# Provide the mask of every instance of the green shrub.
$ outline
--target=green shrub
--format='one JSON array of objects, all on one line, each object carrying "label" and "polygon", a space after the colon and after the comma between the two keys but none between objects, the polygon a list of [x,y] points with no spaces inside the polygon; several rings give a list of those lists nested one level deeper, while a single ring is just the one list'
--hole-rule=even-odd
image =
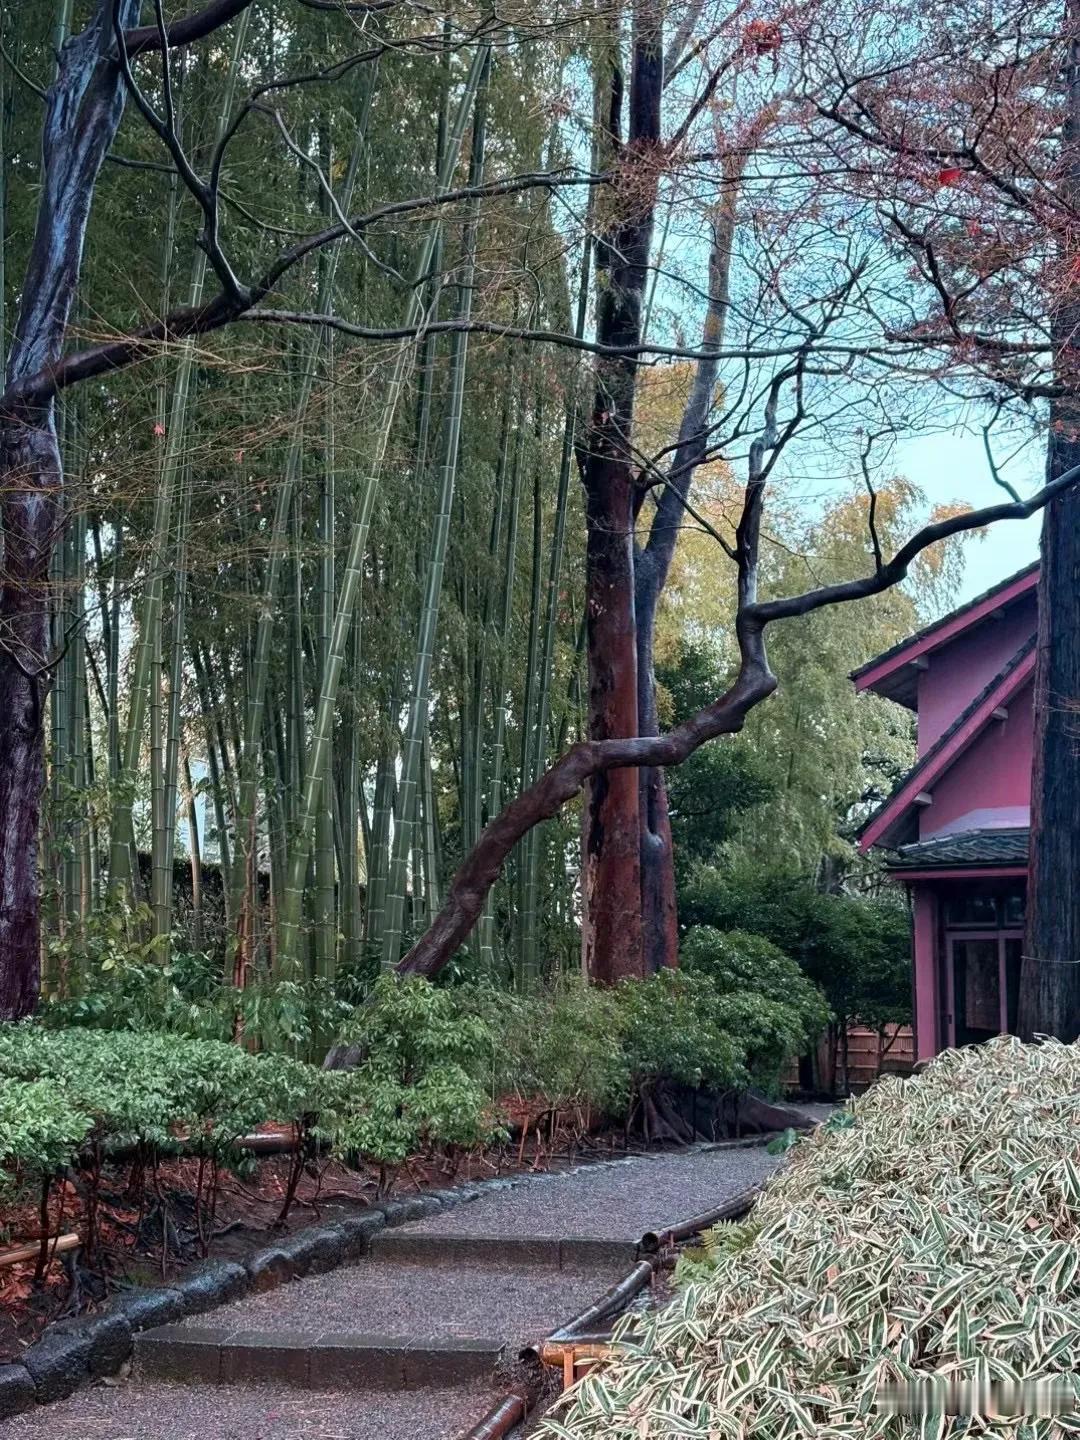
[{"label": "green shrub", "polygon": [[896,895],[868,898],[820,892],[807,878],[782,870],[743,864],[714,868],[698,864],[680,888],[680,917],[689,927],[711,927],[718,932],[742,931],[765,937],[798,964],[805,976],[820,987],[838,1023],[854,1018],[873,1026],[911,1021],[910,920],[906,906]]},{"label": "green shrub", "polygon": [[307,1125],[306,1117],[327,1113],[332,1088],[324,1071],[284,1056],[254,1055],[232,1044],[141,1033],[46,1029],[33,1023],[0,1027],[0,1165],[19,1175],[47,1175],[72,1160],[79,1149],[88,1144],[104,1154],[133,1144],[167,1151],[182,1143],[222,1159],[230,1156],[238,1138],[266,1121]]},{"label": "green shrub", "polygon": [[724,1091],[744,1087],[749,1079],[738,1041],[722,1027],[718,993],[707,977],[667,969],[645,981],[622,982],[615,990],[622,1017],[622,1042],[631,1083],[634,1088],[660,1080]]},{"label": "green shrub", "polygon": [[788,1054],[801,1055],[813,1044],[829,1022],[831,1012],[820,990],[803,972],[797,963],[764,936],[741,931],[721,932],[706,926],[698,926],[687,932],[680,949],[680,962],[687,972],[706,975],[723,996],[757,996],[792,1013],[794,1020],[777,1017],[764,1023],[781,1024],[788,1030],[795,1029],[794,1038],[785,1038],[781,1043],[795,1047]]},{"label": "green shrub", "polygon": [[64,1092],[49,1080],[22,1081],[5,1077],[0,1082],[0,1197],[12,1190],[17,1180],[25,1176],[48,1175],[65,1165],[81,1145],[92,1125],[91,1116],[70,1101]]},{"label": "green shrub", "polygon": [[335,1143],[345,1151],[355,1151],[384,1165],[398,1165],[427,1144],[461,1149],[488,1141],[501,1131],[481,1076],[491,1073],[494,1035],[480,1015],[464,1013],[452,991],[441,989],[418,977],[401,980],[386,975],[377,982],[367,1002],[356,1009],[341,1038],[358,1051],[359,1064],[339,1078],[338,1115],[334,1131]]},{"label": "green shrub", "polygon": [[178,952],[167,967],[137,948],[115,955],[91,976],[91,983],[79,993],[63,1000],[54,1000],[42,1007],[40,1020],[53,1028],[81,1027],[106,1030],[161,1031],[202,1039],[230,1040],[239,1017],[244,1033],[259,1039],[272,1049],[286,1046],[301,1053],[313,1051],[320,1038],[337,1033],[353,1009],[327,980],[260,982],[241,989],[225,984],[203,954]]},{"label": "green shrub", "polygon": [[500,1041],[494,1050],[493,1083],[494,1094],[515,1094],[529,1099],[541,1098],[557,1109],[583,1107],[601,1114],[623,1115],[630,1081],[621,1039],[622,1017],[613,992],[585,984],[578,978],[566,980],[535,995],[524,997],[498,992],[457,992],[464,1007],[477,1006]]}]

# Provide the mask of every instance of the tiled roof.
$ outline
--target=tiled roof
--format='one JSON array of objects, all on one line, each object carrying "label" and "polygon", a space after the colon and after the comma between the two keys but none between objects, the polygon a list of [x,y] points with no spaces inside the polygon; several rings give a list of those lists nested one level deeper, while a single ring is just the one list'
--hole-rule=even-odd
[{"label": "tiled roof", "polygon": [[941,627],[982,604],[1037,569],[1039,562],[1035,561],[945,615],[931,622],[888,649],[875,656],[850,672],[850,678],[856,680],[865,672],[900,654]]},{"label": "tiled roof", "polygon": [[977,829],[939,837],[901,847],[888,861],[890,869],[996,865],[1024,865],[1028,859],[1029,829],[1025,827],[1004,828]]},{"label": "tiled roof", "polygon": [[859,834],[864,833],[878,816],[891,805],[894,800],[914,778],[922,772],[929,771],[936,759],[966,722],[1016,670],[1035,648],[1036,638],[1033,634],[1018,649],[1007,663],[983,688],[937,739],[927,752],[897,781],[889,795],[881,802],[859,828]]}]

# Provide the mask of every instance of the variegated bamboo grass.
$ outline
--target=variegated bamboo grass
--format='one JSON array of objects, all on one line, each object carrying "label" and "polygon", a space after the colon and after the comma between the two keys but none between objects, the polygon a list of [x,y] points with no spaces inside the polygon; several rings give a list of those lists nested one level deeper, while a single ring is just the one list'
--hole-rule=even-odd
[{"label": "variegated bamboo grass", "polygon": [[[289,861],[278,942],[277,962],[281,976],[295,977],[298,963],[298,929],[314,813],[326,772],[339,681],[359,589],[372,512],[398,404],[415,361],[415,344],[403,344],[398,352],[385,398],[382,419],[350,539],[335,615],[327,666],[321,677],[302,800]],[[455,170],[465,129],[483,75],[490,61],[490,45],[478,47],[460,97],[437,181],[440,192],[449,188]],[[414,273],[414,281],[405,323],[406,329],[415,329],[422,320],[422,283],[429,272],[441,223],[434,220],[429,226]]]},{"label": "variegated bamboo grass", "polygon": [[[1050,1040],[1027,1047],[1011,1036],[938,1056],[915,1080],[885,1077],[836,1119],[797,1143],[788,1166],[770,1182],[747,1221],[711,1232],[703,1253],[683,1268],[684,1285],[674,1302],[658,1312],[619,1325],[617,1354],[569,1391],[539,1435],[564,1440],[743,1440],[872,1440],[974,1433],[1039,1440],[1075,1433],[1080,1400],[1075,1358],[1080,1339],[1080,1171],[1076,1121],[1080,1092],[1080,1047]],[[881,1387],[932,1379],[940,1398],[946,1381],[982,1387],[1056,1380],[1070,1397],[1066,1416],[1035,1416],[1032,1395],[968,1427],[939,1413],[902,1417],[875,1409]],[[980,1408],[970,1396],[960,1414]]]}]

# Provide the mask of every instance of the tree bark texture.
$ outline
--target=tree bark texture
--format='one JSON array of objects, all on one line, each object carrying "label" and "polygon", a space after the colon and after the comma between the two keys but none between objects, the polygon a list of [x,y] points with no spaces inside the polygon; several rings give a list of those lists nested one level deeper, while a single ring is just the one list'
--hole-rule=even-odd
[{"label": "tree bark texture", "polygon": [[[0,596],[0,891],[0,1019],[20,1018],[34,1010],[40,985],[37,839],[44,774],[43,708],[49,680],[49,564],[59,525],[62,470],[52,399],[5,407],[0,417],[0,519],[3,531],[2,592]],[[85,231],[97,174],[117,129],[124,104],[123,84],[113,53],[111,4],[104,0],[88,27],[64,46],[48,98],[43,130],[42,179],[35,233],[8,360],[6,383],[11,389],[59,360],[79,274]],[[119,21],[128,28],[138,19],[139,0],[119,0]]]},{"label": "tree bark texture", "polygon": [[[634,565],[635,475],[631,449],[636,362],[632,357],[598,360],[591,420],[582,468],[586,497],[587,538],[586,555],[587,652],[589,679],[588,734],[592,742],[631,738],[638,733],[637,660]],[[597,244],[597,338],[602,344],[633,346],[641,341],[643,305],[657,194],[663,65],[660,15],[651,0],[639,0],[634,8],[627,140],[620,144],[623,80],[614,43],[606,119],[609,144],[617,155],[620,173],[614,197],[615,216]],[[633,770],[598,771],[587,779],[582,827],[582,959],[584,972],[597,983],[608,983],[645,974],[641,919],[640,829],[638,779]]]},{"label": "tree bark texture", "polygon": [[[1020,988],[1019,1030],[1026,1039],[1045,1033],[1070,1042],[1080,1035],[1080,756],[1080,495],[1072,488],[1052,500],[1044,511],[1039,579],[1029,885],[1026,940]],[[1074,267],[1080,251],[1074,236],[1064,236],[1059,245],[1064,292],[1050,319],[1057,378],[1066,383],[1068,397],[1052,403],[1047,462],[1047,480],[1054,480],[1080,461],[1080,295]],[[1066,74],[1066,111],[1062,137],[1062,192],[1072,209],[1080,198],[1080,0],[1069,0],[1067,15],[1069,46]]]}]

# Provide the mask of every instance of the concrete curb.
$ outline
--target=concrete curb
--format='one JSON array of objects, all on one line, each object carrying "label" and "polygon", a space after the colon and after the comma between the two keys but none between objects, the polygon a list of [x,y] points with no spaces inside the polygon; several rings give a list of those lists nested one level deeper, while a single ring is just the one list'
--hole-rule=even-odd
[{"label": "concrete curb", "polygon": [[271,1380],[301,1389],[410,1389],[466,1383],[492,1378],[506,1346],[501,1339],[466,1338],[432,1339],[418,1343],[405,1338],[339,1331],[309,1332],[165,1326],[136,1337],[134,1361],[139,1374],[157,1379],[208,1384],[254,1383]]},{"label": "concrete curb", "polygon": [[371,1256],[402,1264],[456,1265],[461,1263],[526,1266],[561,1270],[579,1269],[634,1262],[638,1248],[637,1242],[578,1237],[529,1237],[518,1235],[486,1235],[392,1232],[384,1231],[372,1239]]}]

